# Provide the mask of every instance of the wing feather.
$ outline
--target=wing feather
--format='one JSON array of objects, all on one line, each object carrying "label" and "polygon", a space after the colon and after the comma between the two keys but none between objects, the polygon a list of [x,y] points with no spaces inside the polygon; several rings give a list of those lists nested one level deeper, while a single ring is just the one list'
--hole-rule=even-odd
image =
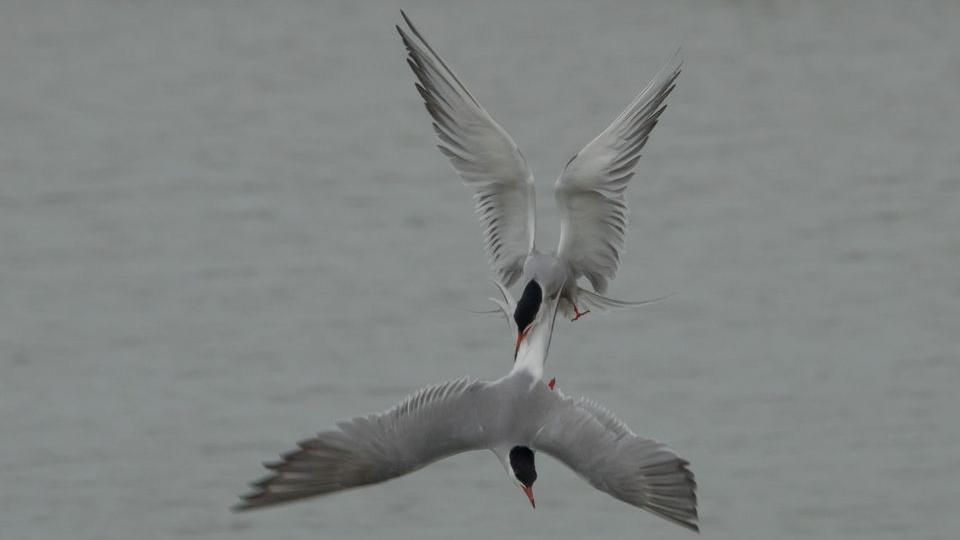
[{"label": "wing feather", "polygon": [[693,530],[699,530],[695,479],[693,473],[687,468],[688,462],[662,443],[637,436],[619,419],[602,406],[584,398],[574,399],[563,397],[558,400],[533,441],[533,447],[550,455],[562,462],[596,488],[620,500],[651,512],[677,524]]},{"label": "wing feather", "polygon": [[674,57],[609,126],[575,155],[568,163],[555,185],[555,198],[561,214],[561,236],[557,255],[567,261],[576,273],[587,278],[597,293],[604,293],[610,279],[614,278],[624,246],[628,221],[628,210],[625,193],[643,148],[666,106],[664,102],[673,89],[682,64]]},{"label": "wing feather", "polygon": [[482,432],[475,418],[478,410],[478,391],[484,384],[461,378],[419,390],[388,411],[339,422],[336,430],[325,431],[312,438],[300,441],[297,449],[281,455],[280,461],[263,464],[272,474],[250,484],[252,489],[234,509],[249,510],[381,482],[406,474],[449,455],[478,448],[482,443]]},{"label": "wing feather", "polygon": [[533,177],[522,154],[510,136],[486,111],[414,26],[407,16],[402,14],[409,30],[396,27],[408,51],[408,63],[418,80],[415,85],[433,121],[433,127],[440,142],[438,146],[468,187],[474,191],[475,209],[483,228],[484,246],[497,278],[508,286],[514,283],[522,272],[523,262],[534,246],[535,208]]}]

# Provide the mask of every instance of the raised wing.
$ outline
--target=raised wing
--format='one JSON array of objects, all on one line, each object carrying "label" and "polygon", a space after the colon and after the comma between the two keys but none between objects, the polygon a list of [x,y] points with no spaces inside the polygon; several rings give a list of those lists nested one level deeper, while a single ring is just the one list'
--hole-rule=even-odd
[{"label": "raised wing", "polygon": [[411,34],[396,26],[409,54],[408,63],[418,79],[416,86],[433,121],[433,126],[440,140],[438,147],[474,194],[475,208],[483,227],[484,244],[492,267],[500,281],[510,287],[521,274],[524,260],[534,246],[535,210],[533,178],[524,158],[507,132],[495,122],[428,43],[407,17],[402,14]]},{"label": "raised wing", "polygon": [[234,510],[248,510],[381,482],[409,473],[444,457],[482,447],[482,431],[477,428],[481,423],[474,418],[480,409],[480,390],[485,384],[463,378],[418,390],[389,411],[341,422],[336,430],[322,432],[315,437],[298,443],[299,449],[283,454],[278,462],[264,464],[273,474],[251,484],[253,490],[243,497]]},{"label": "raised wing", "polygon": [[688,463],[666,446],[653,440],[636,436],[625,424],[604,408],[586,399],[562,398],[548,414],[543,426],[533,441],[533,447],[558,459],[596,488],[620,500],[651,512],[684,527],[698,531],[696,485],[693,474],[687,467]]},{"label": "raised wing", "polygon": [[675,56],[613,122],[569,161],[555,185],[555,197],[561,216],[561,235],[557,255],[568,262],[575,272],[586,277],[597,293],[604,293],[609,280],[615,276],[624,245],[628,219],[627,203],[624,194],[639,159],[640,153],[665,107],[664,101],[673,89],[681,67]]}]

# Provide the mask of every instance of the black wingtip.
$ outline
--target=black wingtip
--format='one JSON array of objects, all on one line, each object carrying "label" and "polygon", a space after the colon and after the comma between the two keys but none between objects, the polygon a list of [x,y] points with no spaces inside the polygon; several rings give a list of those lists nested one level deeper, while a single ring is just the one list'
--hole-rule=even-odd
[{"label": "black wingtip", "polygon": [[416,31],[413,24],[410,19],[406,13],[403,9],[400,10],[401,16],[407,25],[408,25],[415,33]]}]

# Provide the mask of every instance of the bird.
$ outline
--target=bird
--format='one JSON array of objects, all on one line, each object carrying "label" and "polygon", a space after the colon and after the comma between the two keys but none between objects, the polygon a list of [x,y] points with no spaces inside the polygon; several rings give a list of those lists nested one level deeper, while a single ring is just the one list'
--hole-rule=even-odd
[{"label": "bird", "polygon": [[548,309],[523,345],[510,373],[495,381],[479,381],[464,377],[419,389],[387,411],[338,422],[337,427],[297,443],[298,448],[282,455],[280,460],[263,464],[272,473],[251,484],[252,488],[233,509],[240,511],[252,510],[379,483],[411,473],[445,457],[473,450],[491,450],[512,482],[522,491],[533,508],[537,508],[532,487],[537,479],[536,454],[544,453],[562,462],[598,490],[689,529],[699,531],[695,479],[688,462],[662,443],[638,436],[607,409],[586,398],[570,398],[542,378],[558,303],[556,299],[547,302]]},{"label": "bird", "polygon": [[[646,304],[663,298],[632,302],[602,296],[616,273],[625,243],[628,221],[626,191],[643,148],[665,108],[665,101],[674,88],[682,66],[678,51],[612,123],[571,158],[556,181],[554,192],[561,219],[559,243],[555,253],[541,253],[534,242],[536,229],[534,179],[524,157],[514,140],[490,115],[414,25],[405,12],[400,13],[407,27],[395,26],[407,50],[407,62],[418,81],[414,84],[423,101],[439,141],[438,147],[473,194],[475,209],[482,225],[484,246],[496,278],[508,287],[519,281],[524,288],[514,311],[508,315],[516,324],[514,357],[544,299],[560,295],[560,310],[573,321],[595,309],[626,308]],[[580,278],[586,278],[593,291],[577,285]]]}]

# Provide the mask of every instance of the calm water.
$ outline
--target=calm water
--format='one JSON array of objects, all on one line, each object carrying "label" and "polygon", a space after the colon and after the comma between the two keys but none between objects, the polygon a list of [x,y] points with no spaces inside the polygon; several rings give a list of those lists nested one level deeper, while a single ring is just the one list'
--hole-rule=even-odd
[{"label": "calm water", "polygon": [[[260,513],[233,516],[226,510],[267,459],[339,418],[386,408],[422,384],[457,376],[498,377],[509,367],[510,337],[497,317],[472,314],[493,292],[468,194],[437,151],[395,31],[399,7],[313,2],[22,2],[0,5],[0,537],[13,539],[292,538],[682,538],[689,533],[600,494],[549,458],[541,459],[536,513],[487,452],[459,456],[386,485]],[[704,538],[954,539],[960,464],[960,43],[957,2],[794,2],[730,1],[704,3],[468,2],[405,2],[405,8],[497,119],[515,136],[539,178],[542,246],[555,242],[558,228],[550,188],[563,163],[610,120],[680,44],[687,65],[631,189],[632,222],[627,254],[610,293],[629,299],[678,294],[646,309],[559,323],[548,368],[567,393],[590,395],[616,411],[639,433],[665,440],[691,461],[700,483]]]}]

